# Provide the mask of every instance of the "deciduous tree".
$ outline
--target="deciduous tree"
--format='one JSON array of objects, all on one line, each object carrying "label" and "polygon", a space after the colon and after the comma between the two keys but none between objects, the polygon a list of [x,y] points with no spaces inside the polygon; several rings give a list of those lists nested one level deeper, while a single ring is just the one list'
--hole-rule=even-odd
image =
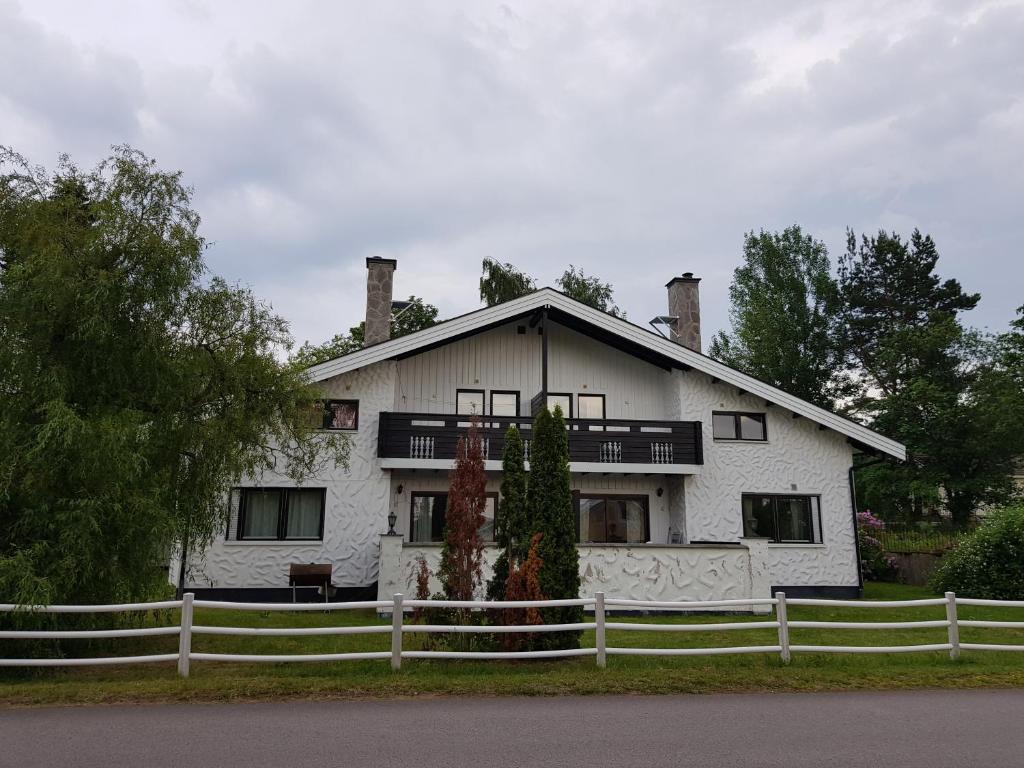
[{"label": "deciduous tree", "polygon": [[150,598],[167,586],[164,567],[175,545],[191,550],[210,540],[226,524],[228,488],[240,478],[274,466],[300,480],[347,458],[348,441],[316,432],[323,405],[298,368],[280,363],[278,354],[291,345],[286,323],[248,291],[206,274],[199,217],[179,173],[164,172],[140,152],[122,147],[92,171],[82,171],[65,158],[51,175],[8,150],[0,153],[0,507],[0,593],[17,602],[123,603]]},{"label": "deciduous tree", "polygon": [[744,237],[744,263],[735,270],[730,290],[731,333],[719,332],[712,341],[709,351],[710,356],[796,396],[830,409],[843,389],[842,371],[844,358],[840,332],[840,296],[825,245],[804,233],[799,226],[792,226],[781,232],[749,232]]},{"label": "deciduous tree", "polygon": [[[362,348],[364,344],[365,321],[361,321],[358,325],[350,328],[348,334],[337,334],[328,341],[318,345],[314,345],[307,341],[292,355],[291,360],[298,366],[306,368],[349,354]],[[394,315],[391,324],[391,338],[397,338],[435,325],[437,321],[438,309],[421,298],[412,295],[408,297],[409,306]]]}]

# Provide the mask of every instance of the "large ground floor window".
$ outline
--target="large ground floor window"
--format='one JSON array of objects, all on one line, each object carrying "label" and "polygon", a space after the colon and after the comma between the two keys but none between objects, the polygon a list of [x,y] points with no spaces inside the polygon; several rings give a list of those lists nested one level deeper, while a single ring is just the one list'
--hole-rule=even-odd
[{"label": "large ground floor window", "polygon": [[237,540],[274,540],[291,541],[322,540],[324,519],[326,488],[240,488],[237,534]]},{"label": "large ground floor window", "polygon": [[649,513],[647,496],[627,496],[603,494],[580,494],[578,498],[579,539],[580,543],[620,543],[639,544],[647,542],[649,535]]},{"label": "large ground floor window", "polygon": [[764,537],[778,543],[821,543],[820,497],[808,495],[770,494],[742,494],[742,501],[744,537]]},{"label": "large ground floor window", "polygon": [[[443,542],[448,498],[448,494],[444,492],[431,492],[429,493],[413,493],[411,503],[410,542]],[[484,542],[494,542],[494,524],[497,505],[498,494],[491,493],[487,495],[484,513],[484,522],[479,531]]]}]

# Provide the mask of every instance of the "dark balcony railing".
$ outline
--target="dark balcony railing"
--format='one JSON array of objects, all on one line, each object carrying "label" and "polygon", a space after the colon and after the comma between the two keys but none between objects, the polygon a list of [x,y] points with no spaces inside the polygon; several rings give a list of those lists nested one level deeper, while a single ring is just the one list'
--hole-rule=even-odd
[{"label": "dark balcony railing", "polygon": [[[645,421],[610,419],[568,419],[570,462],[645,464],[703,464],[701,426],[699,421]],[[378,457],[385,458],[454,460],[458,441],[469,426],[469,417],[462,415],[381,412],[379,418]],[[526,417],[506,417],[484,416],[480,417],[480,432],[484,445],[485,459],[501,460],[505,433],[513,423],[521,430],[528,461],[533,419]]]}]

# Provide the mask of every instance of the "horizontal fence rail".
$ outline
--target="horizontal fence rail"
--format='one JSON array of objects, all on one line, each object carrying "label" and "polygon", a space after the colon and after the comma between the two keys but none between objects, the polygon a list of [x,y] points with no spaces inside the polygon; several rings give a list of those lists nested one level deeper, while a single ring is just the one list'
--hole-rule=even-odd
[{"label": "horizontal fence rail", "polygon": [[[709,600],[651,601],[607,597],[600,591],[590,598],[521,601],[491,600],[470,601],[405,599],[400,593],[387,600],[329,603],[254,603],[196,600],[190,592],[181,600],[113,605],[70,605],[30,606],[0,603],[0,611],[17,615],[44,614],[122,613],[180,610],[178,625],[117,629],[77,630],[0,630],[0,640],[116,639],[161,636],[178,637],[178,653],[79,658],[0,658],[0,667],[49,667],[177,662],[178,674],[188,677],[191,661],[267,663],[387,660],[398,670],[403,659],[470,660],[556,659],[594,656],[599,667],[606,667],[608,656],[705,656],[731,654],[779,654],[783,662],[790,662],[793,653],[846,654],[945,652],[954,660],[964,651],[1024,652],[1024,644],[972,643],[960,642],[960,628],[1024,630],[1024,621],[959,619],[957,606],[1024,608],[1024,601],[958,598],[950,591],[944,597],[900,601],[787,598],[783,591],[767,598]],[[390,650],[332,653],[282,654],[215,653],[192,650],[192,636],[291,637],[362,635],[390,635]],[[490,651],[424,650],[402,647],[405,634],[493,635],[577,632],[593,630],[594,647],[522,651]],[[371,610],[391,614],[390,624],[310,627],[246,627],[194,624],[194,608],[268,612]],[[774,630],[775,643],[716,647],[657,648],[608,646],[606,631],[660,633]],[[517,610],[576,607],[593,610],[593,620],[567,623],[510,623],[491,625],[472,623],[406,623],[406,613],[452,608],[478,615],[481,610]],[[791,630],[897,630],[946,629],[946,642],[882,646],[818,645],[791,643]],[[908,621],[851,621],[789,620],[789,606],[807,606],[874,609],[944,607],[945,617]],[[666,624],[607,620],[608,609],[654,612],[662,611],[753,610],[756,605],[774,608],[774,618],[754,621],[675,623]]]}]

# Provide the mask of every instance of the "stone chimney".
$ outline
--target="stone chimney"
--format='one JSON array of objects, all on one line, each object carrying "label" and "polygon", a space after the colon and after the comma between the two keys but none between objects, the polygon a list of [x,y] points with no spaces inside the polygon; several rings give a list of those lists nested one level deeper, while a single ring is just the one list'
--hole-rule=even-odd
[{"label": "stone chimney", "polygon": [[682,276],[673,278],[666,286],[668,290],[668,314],[678,319],[671,326],[671,339],[676,342],[697,352],[701,352],[700,311],[699,302],[699,286],[700,278],[695,278],[691,272],[685,272]]},{"label": "stone chimney", "polygon": [[364,347],[390,340],[393,292],[393,274],[397,267],[397,260],[374,257],[366,258],[367,271],[367,297],[365,321]]}]

